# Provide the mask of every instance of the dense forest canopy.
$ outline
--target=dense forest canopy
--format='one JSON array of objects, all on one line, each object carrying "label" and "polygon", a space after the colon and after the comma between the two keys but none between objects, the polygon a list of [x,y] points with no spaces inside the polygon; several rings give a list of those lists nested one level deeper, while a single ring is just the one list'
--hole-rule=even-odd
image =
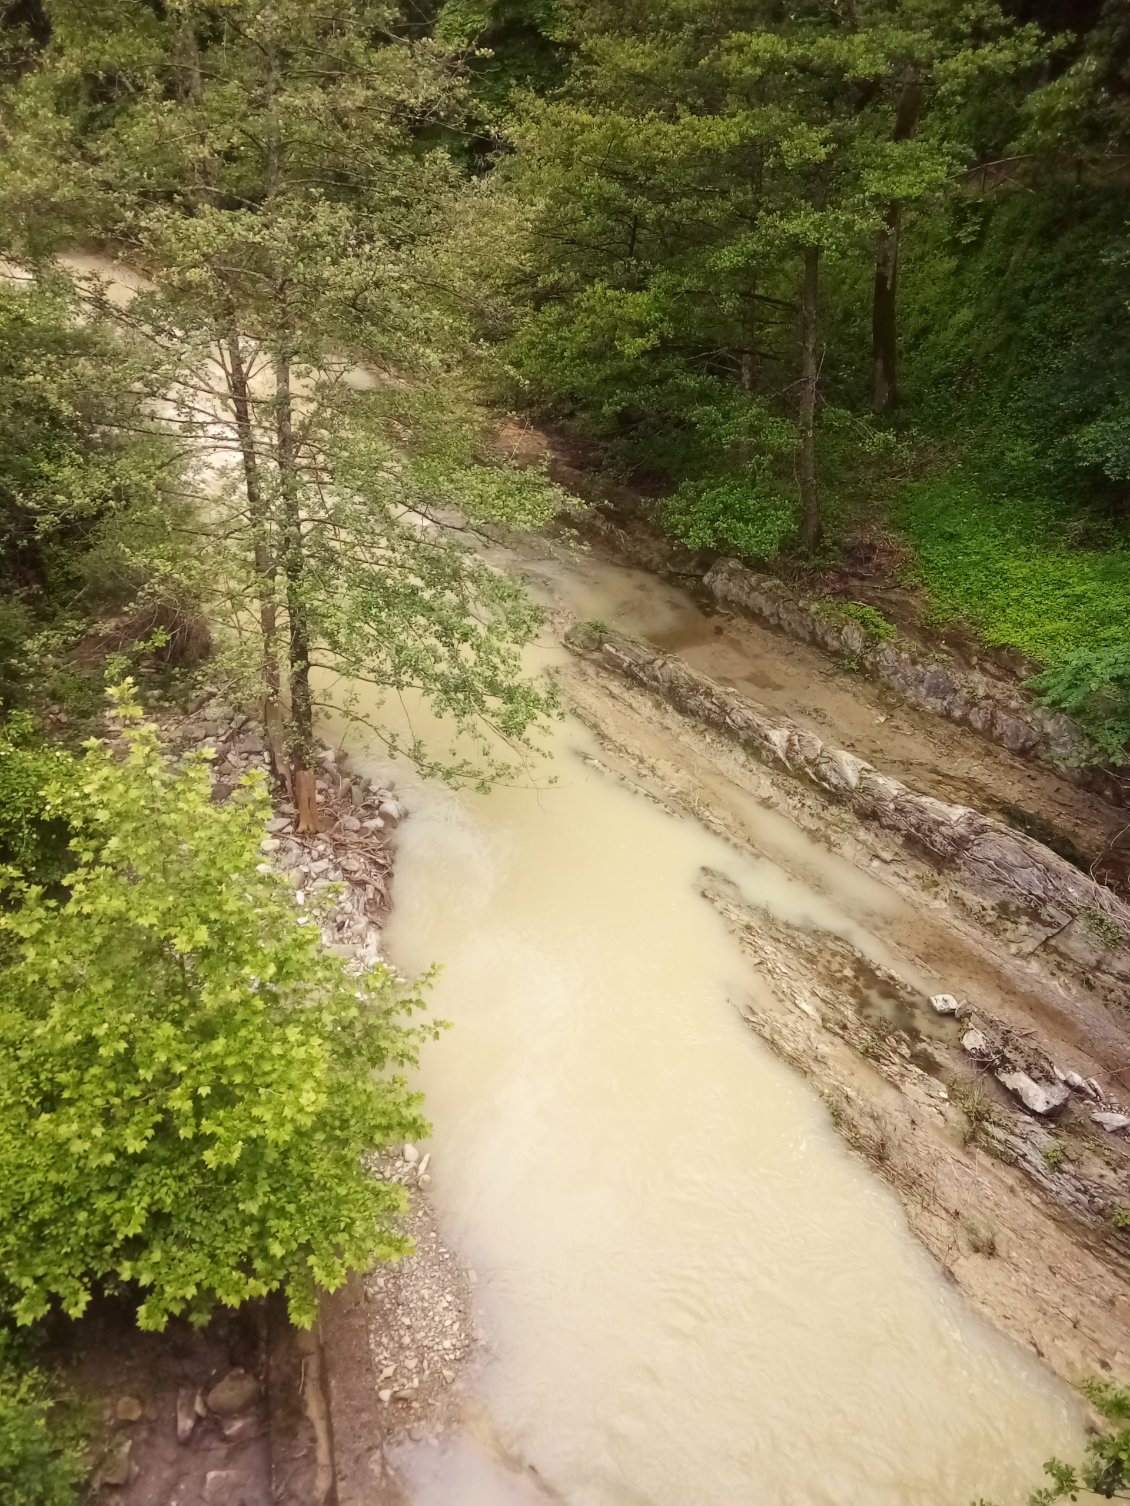
[{"label": "dense forest canopy", "polygon": [[[618,7],[587,0],[453,0],[427,8],[109,3],[92,8],[22,0],[6,9],[7,161],[0,187],[13,255],[95,238],[155,267],[178,320],[217,336],[217,301],[274,340],[301,310],[302,340],[283,338],[286,360],[320,360],[331,345],[434,382],[458,370],[461,387],[559,422],[663,496],[655,519],[681,545],[764,563],[781,556],[827,562],[868,536],[897,539],[902,580],[924,587],[937,617],[961,617],[988,641],[1021,651],[1112,755],[1127,731],[1126,528],[1130,468],[1124,179],[1130,142],[1130,18],[1123,3],[999,0],[670,0]],[[283,631],[333,640],[332,613],[259,592]],[[280,303],[263,257],[314,273]],[[364,616],[362,583],[335,634],[340,645]],[[379,463],[371,423],[361,470]]]},{"label": "dense forest canopy", "polygon": [[506,343],[513,397],[595,441],[612,463],[641,472],[664,497],[658,521],[689,549],[728,552],[762,564],[784,555],[826,563],[895,542],[899,581],[924,589],[937,619],[956,618],[1046,670],[1045,690],[1083,720],[1107,756],[1118,756],[1127,734],[1128,445],[1126,172],[1130,169],[1130,14],[1122,3],[1074,5],[888,0],[850,4],[680,3],[640,6],[564,5],[554,26],[564,78],[554,89],[521,95],[503,125],[494,178],[532,218],[523,261],[510,275],[514,314]]}]

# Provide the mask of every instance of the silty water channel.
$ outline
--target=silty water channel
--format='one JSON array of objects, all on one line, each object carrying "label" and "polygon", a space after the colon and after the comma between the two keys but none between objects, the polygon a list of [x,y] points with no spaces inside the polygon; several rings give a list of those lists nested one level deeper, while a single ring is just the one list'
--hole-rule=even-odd
[{"label": "silty water channel", "polygon": [[[825,927],[890,966],[882,933],[901,900],[768,810],[760,814],[768,848],[796,862],[744,856],[691,820],[673,816],[613,778],[591,732],[570,716],[553,730],[549,762],[526,783],[482,795],[450,792],[396,770],[412,816],[401,830],[388,952],[405,972],[443,964],[432,1007],[455,1027],[426,1051],[419,1075],[433,1123],[433,1194],[446,1235],[479,1276],[476,1292],[489,1352],[476,1373],[464,1432],[440,1445],[409,1447],[398,1459],[412,1506],[516,1506],[548,1500],[573,1506],[964,1506],[980,1494],[1006,1505],[1022,1500],[1048,1454],[1076,1455],[1083,1439],[1078,1404],[1034,1359],[973,1316],[910,1236],[894,1198],[841,1142],[819,1097],[752,1036],[734,1003],[766,987],[696,887],[703,867],[725,872],[748,898],[787,920]],[[534,589],[550,607],[607,619],[626,631],[675,641],[688,611],[676,592],[637,573],[592,560],[548,558],[534,569]],[[107,278],[113,298],[125,301],[142,280],[98,256],[72,257],[75,269]],[[548,629],[530,667],[562,666],[568,658]],[[359,766],[384,767],[356,746]],[[816,888],[795,875],[820,873]]]},{"label": "silty water channel", "polygon": [[[1078,1454],[1081,1422],[1074,1401],[1034,1360],[972,1315],[909,1235],[895,1199],[842,1143],[821,1100],[749,1032],[734,1004],[765,988],[696,886],[703,867],[725,872],[748,898],[789,921],[824,927],[898,971],[882,936],[904,901],[767,810],[756,813],[770,858],[754,858],[624,786],[589,730],[570,716],[554,730],[550,770],[486,796],[445,791],[398,771],[413,815],[401,830],[388,952],[407,971],[442,962],[433,1008],[455,1027],[427,1050],[420,1075],[433,1125],[433,1193],[447,1234],[479,1277],[476,1293],[489,1346],[463,1436],[440,1449],[423,1444],[400,1457],[412,1506],[498,1506],[547,1500],[587,1506],[964,1506],[980,1494],[1008,1504],[1025,1498],[1049,1453]],[[640,573],[583,557],[547,558],[534,569],[533,587],[547,604],[664,642],[695,629],[686,597]],[[568,697],[569,657],[549,630],[532,662],[560,670]],[[925,991],[939,984],[902,966],[908,982]]]}]

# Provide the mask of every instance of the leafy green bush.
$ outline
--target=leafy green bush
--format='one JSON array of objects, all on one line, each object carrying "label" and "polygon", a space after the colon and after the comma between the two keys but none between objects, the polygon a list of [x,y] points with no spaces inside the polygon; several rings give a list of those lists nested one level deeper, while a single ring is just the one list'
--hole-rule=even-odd
[{"label": "leafy green bush", "polygon": [[1126,763],[1130,738],[1130,639],[1107,647],[1076,650],[1030,681],[1045,703],[1070,715],[1088,736],[1097,752],[1112,764]]},{"label": "leafy green bush", "polygon": [[8,1335],[0,1330],[0,1498],[6,1506],[74,1506],[85,1473],[82,1428],[76,1412],[60,1407],[48,1379],[36,1368],[23,1363]]},{"label": "leafy green bush", "polygon": [[797,518],[795,504],[768,485],[737,475],[685,483],[663,504],[663,523],[672,536],[690,548],[698,550],[721,550],[747,559],[772,560],[797,538]]},{"label": "leafy green bush", "polygon": [[0,867],[9,866],[30,880],[47,884],[59,881],[69,865],[67,846],[70,834],[68,823],[48,808],[48,787],[66,778],[75,765],[66,754],[43,746],[35,736],[34,725],[26,714],[16,713],[0,726]]},{"label": "leafy green bush", "polygon": [[54,786],[49,810],[74,828],[65,900],[17,880],[0,911],[0,942],[7,964],[0,972],[0,1300],[22,1325],[40,1318],[56,1300],[67,1314],[81,1314],[96,1287],[137,1292],[141,1326],[158,1329],[175,1312],[202,1319],[212,1309],[283,1288],[295,1322],[312,1321],[315,1286],[333,1289],[354,1269],[408,1250],[395,1222],[404,1190],[373,1178],[361,1163],[366,1150],[427,1131],[400,1069],[413,1060],[420,1033],[403,1018],[420,1000],[383,967],[354,978],[322,947],[315,922],[297,908],[288,884],[260,858],[268,800],[261,778],[248,777],[240,800],[213,804],[205,754],[170,767],[126,684],[114,694],[123,720],[124,756],[91,742],[73,780]]}]

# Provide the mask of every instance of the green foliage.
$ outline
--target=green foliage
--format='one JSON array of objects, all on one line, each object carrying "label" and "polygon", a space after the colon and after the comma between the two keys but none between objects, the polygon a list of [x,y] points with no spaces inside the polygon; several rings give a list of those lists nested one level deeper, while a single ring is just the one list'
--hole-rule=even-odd
[{"label": "green foliage", "polygon": [[143,724],[127,683],[114,697],[123,726],[123,752],[91,742],[75,778],[54,788],[49,808],[75,830],[63,899],[27,882],[9,880],[0,936],[6,964],[0,978],[0,1297],[19,1323],[33,1322],[56,1302],[70,1315],[82,1313],[95,1287],[136,1292],[140,1325],[158,1329],[175,1312],[195,1318],[282,1287],[296,1322],[312,1321],[315,1287],[335,1288],[355,1269],[408,1248],[395,1223],[404,1192],[373,1177],[361,1162],[366,1151],[426,1130],[400,1069],[413,1060],[419,1033],[402,1019],[419,999],[382,967],[355,978],[321,946],[314,920],[296,908],[291,889],[260,857],[268,805],[261,779],[249,776],[239,800],[213,804],[204,754],[175,769],[162,757],[154,727]]},{"label": "green foliage", "polygon": [[[468,86],[457,45],[424,35],[383,0],[304,0],[188,1],[139,18],[134,0],[107,0],[93,35],[79,0],[57,0],[51,42],[38,69],[15,91],[27,140],[7,192],[62,225],[77,202],[97,232],[151,269],[157,285],[119,303],[118,322],[173,360],[178,379],[155,423],[172,438],[221,447],[196,482],[203,504],[189,561],[183,540],[155,526],[140,552],[149,567],[185,572],[211,618],[228,628],[225,649],[250,693],[289,713],[286,742],[294,772],[312,773],[314,713],[330,704],[349,715],[363,714],[351,681],[385,692],[388,705],[362,717],[384,741],[404,747],[425,770],[459,781],[486,782],[532,750],[526,736],[556,705],[551,690],[523,676],[520,655],[540,619],[514,581],[490,569],[466,545],[466,527],[530,527],[556,511],[562,496],[538,471],[491,462],[463,411],[444,412],[452,367],[468,349],[474,288],[451,245],[462,200],[456,163],[434,140],[466,119]],[[403,693],[421,694],[459,729],[460,750],[396,737]],[[398,376],[357,391],[345,368],[355,360]],[[298,782],[301,821],[311,825],[310,778]],[[36,194],[29,193],[36,139],[43,162]]]},{"label": "green foliage", "polygon": [[13,704],[24,692],[26,671],[26,647],[33,630],[31,614],[23,603],[14,600],[0,601],[0,708]]},{"label": "green foliage", "polygon": [[819,603],[819,609],[829,615],[851,622],[860,628],[872,644],[893,640],[897,635],[897,629],[876,608],[866,603],[826,598]]},{"label": "green foliage", "polygon": [[1049,1168],[1055,1170],[1062,1166],[1066,1159],[1066,1153],[1062,1145],[1054,1141],[1042,1147],[1041,1156]]},{"label": "green foliage", "polygon": [[44,1372],[24,1360],[10,1334],[0,1329],[0,1497],[7,1506],[76,1506],[85,1472],[82,1421],[76,1408],[61,1401]]},{"label": "green foliage", "polygon": [[[97,614],[126,610],[148,577],[136,544],[156,516],[167,529],[179,512],[174,493],[179,471],[174,448],[151,429],[145,414],[146,397],[159,390],[166,368],[160,352],[141,349],[118,334],[95,306],[84,305],[64,272],[49,267],[33,275],[10,274],[0,281],[0,428],[6,438],[0,456],[0,706],[45,703],[83,689],[83,676],[67,663],[67,652]],[[100,675],[89,677],[100,695]]]},{"label": "green foliage", "polygon": [[[1051,1484],[1036,1489],[1028,1496],[1028,1506],[1050,1506],[1064,1499],[1077,1500],[1080,1492],[1089,1492],[1106,1500],[1120,1495],[1130,1483],[1130,1390],[1095,1380],[1083,1386],[1084,1393],[1108,1425],[1107,1429],[1089,1440],[1083,1464],[1072,1466],[1053,1458],[1043,1465]],[[992,1506],[987,1501],[979,1500],[973,1506]]]},{"label": "green foliage", "polygon": [[1123,206],[1096,182],[1064,183],[1052,167],[1045,193],[997,194],[957,202],[947,216],[913,223],[908,231],[903,306],[906,331],[908,393],[931,433],[958,437],[997,487],[1018,493],[1059,494],[1072,504],[1123,511],[1130,439],[1130,312],[1127,307],[1126,220]]},{"label": "green foliage", "polygon": [[470,65],[475,95],[491,120],[510,106],[519,90],[532,89],[540,93],[557,85],[563,79],[565,30],[559,0],[443,0],[437,15],[435,33],[442,40],[473,48]]},{"label": "green foliage", "polygon": [[69,824],[52,811],[49,801],[49,789],[74,775],[74,761],[61,751],[44,746],[36,736],[34,725],[25,713],[15,713],[0,725],[0,872],[7,868],[32,881],[47,885],[56,883],[68,869]]},{"label": "green foliage", "polygon": [[1125,621],[1130,597],[1130,549],[1117,543],[1108,531],[1089,530],[1086,519],[1072,519],[1061,506],[1037,495],[1019,496],[1004,488],[994,490],[981,469],[966,466],[911,484],[896,509],[895,521],[913,544],[920,576],[943,614],[966,619],[989,643],[1016,648],[1038,662],[1052,664],[1079,650],[1118,646],[1126,637]]},{"label": "green foliage", "polygon": [[694,550],[726,551],[745,559],[771,561],[796,540],[797,510],[794,502],[766,483],[740,476],[728,476],[705,481],[684,483],[663,505],[662,515],[669,534]]},{"label": "green foliage", "polygon": [[1079,649],[1052,665],[1031,682],[1045,703],[1071,716],[1088,736],[1097,753],[1110,763],[1119,764],[1127,761],[1130,738],[1130,640],[1104,647]]},{"label": "green foliage", "polygon": [[[813,308],[820,371],[810,348],[803,382],[799,303],[806,256],[836,278],[844,266],[873,270],[876,244],[894,207],[928,202],[941,191],[968,148],[960,107],[986,78],[1004,78],[1039,51],[1034,31],[1013,29],[993,3],[953,7],[909,0],[839,9],[667,0],[644,10],[590,3],[569,12],[578,53],[566,84],[547,101],[532,103],[515,131],[517,152],[502,170],[534,213],[525,273],[526,310],[508,349],[527,396],[607,440],[619,455],[701,488],[684,494],[665,514],[680,538],[769,558],[787,541],[780,500],[798,487],[797,452],[810,446],[805,393],[833,383],[850,360],[825,343],[843,324]],[[909,80],[922,87],[930,129],[897,129]],[[744,475],[753,462],[760,495],[752,507],[720,473]],[[692,516],[696,499],[705,509],[700,526]]]}]

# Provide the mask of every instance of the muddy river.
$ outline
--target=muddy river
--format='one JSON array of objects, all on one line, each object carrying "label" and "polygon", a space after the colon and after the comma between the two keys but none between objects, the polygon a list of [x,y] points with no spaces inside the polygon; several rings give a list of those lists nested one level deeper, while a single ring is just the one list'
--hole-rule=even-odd
[{"label": "muddy river", "polygon": [[[449,1445],[422,1444],[399,1459],[415,1506],[497,1506],[549,1500],[584,1506],[961,1506],[979,1495],[1018,1502],[1049,1453],[1079,1451],[1079,1416],[1071,1397],[1028,1356],[973,1316],[908,1234],[897,1202],[840,1140],[820,1099],[747,1030],[734,1003],[767,985],[754,974],[695,885],[703,865],[722,870],[750,897],[784,917],[831,929],[888,963],[882,936],[900,900],[764,811],[765,850],[793,856],[786,868],[743,856],[692,821],[679,819],[616,781],[589,731],[569,718],[554,731],[550,765],[526,786],[459,795],[398,775],[414,814],[401,833],[389,951],[405,970],[443,962],[433,1007],[456,1027],[428,1051],[420,1072],[433,1122],[433,1188],[445,1230],[473,1269],[488,1355],[473,1379],[465,1434]],[[545,600],[661,640],[693,630],[678,593],[636,573],[585,560],[534,566]],[[547,634],[540,662],[564,658]],[[819,893],[792,875],[819,873]]]},{"label": "muddy river", "polygon": [[[909,1235],[897,1203],[839,1138],[819,1097],[754,1038],[734,1004],[766,987],[696,887],[703,866],[723,870],[747,896],[785,917],[828,928],[887,963],[883,938],[901,900],[767,811],[754,814],[768,859],[743,856],[691,820],[680,820],[617,781],[589,731],[569,718],[554,730],[550,759],[529,782],[484,796],[451,793],[397,771],[413,815],[401,831],[389,952],[405,971],[443,963],[433,1008],[456,1027],[426,1052],[420,1075],[433,1123],[433,1189],[445,1232],[474,1271],[486,1355],[467,1383],[466,1427],[450,1442],[411,1447],[398,1458],[414,1506],[826,1506],[964,1506],[978,1495],[1018,1503],[1050,1452],[1078,1453],[1082,1435],[1078,1405],[1034,1360],[973,1316]],[[671,588],[607,564],[550,557],[524,564],[546,602],[673,645],[701,637],[702,623]],[[121,300],[137,282],[98,258],[74,258],[76,268],[108,273]],[[549,631],[534,660],[547,667],[565,657]]]}]

